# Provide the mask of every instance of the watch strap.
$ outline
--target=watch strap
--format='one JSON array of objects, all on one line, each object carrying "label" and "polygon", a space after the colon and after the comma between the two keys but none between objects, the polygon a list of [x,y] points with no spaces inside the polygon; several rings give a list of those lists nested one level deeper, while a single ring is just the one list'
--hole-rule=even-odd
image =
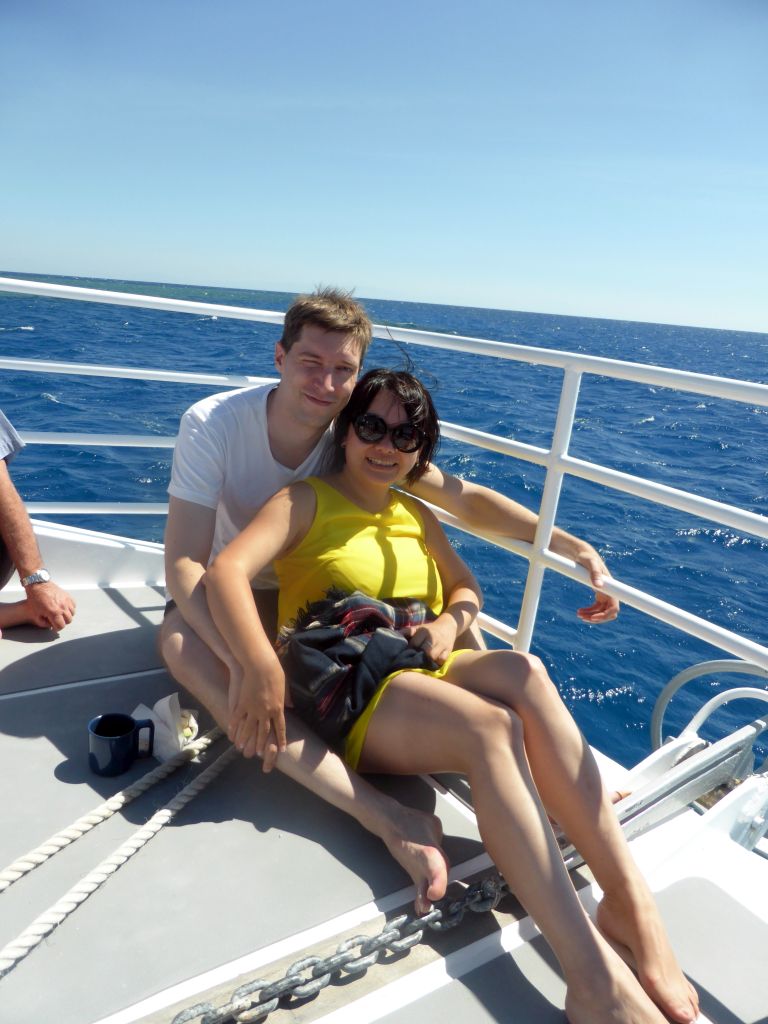
[{"label": "watch strap", "polygon": [[36,584],[50,582],[51,576],[47,569],[41,566],[41,568],[21,579],[21,586],[26,587]]}]

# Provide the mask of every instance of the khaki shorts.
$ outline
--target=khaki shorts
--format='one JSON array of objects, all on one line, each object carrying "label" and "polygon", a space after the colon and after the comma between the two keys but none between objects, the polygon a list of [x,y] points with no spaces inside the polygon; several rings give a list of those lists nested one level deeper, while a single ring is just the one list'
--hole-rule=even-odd
[{"label": "khaki shorts", "polygon": [[[275,589],[252,590],[253,597],[264,629],[270,641],[274,643],[277,635],[277,623],[278,591]],[[171,599],[165,604],[164,619],[177,606],[175,600]],[[13,571],[13,565],[10,570]]]},{"label": "khaki shorts", "polygon": [[4,542],[0,539],[0,590],[6,586],[15,571],[15,565],[11,559]]}]

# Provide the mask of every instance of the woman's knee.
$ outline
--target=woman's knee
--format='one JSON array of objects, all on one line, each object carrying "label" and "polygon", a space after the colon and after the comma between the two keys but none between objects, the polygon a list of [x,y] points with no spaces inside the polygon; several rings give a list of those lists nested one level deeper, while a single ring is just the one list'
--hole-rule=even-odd
[{"label": "woman's knee", "polygon": [[502,651],[497,653],[503,661],[507,672],[523,680],[535,679],[547,676],[546,668],[539,657],[529,652]]},{"label": "woman's knee", "polygon": [[450,706],[448,735],[454,735],[452,747],[465,762],[457,769],[470,776],[475,766],[494,758],[498,754],[508,754],[511,748],[524,751],[522,719],[510,706],[489,696],[464,692],[458,702],[452,701]]},{"label": "woman's knee", "polygon": [[516,680],[518,695],[532,694],[538,697],[545,693],[553,695],[558,695],[557,687],[552,680],[542,660],[537,656],[529,653],[507,652],[500,652],[507,661],[507,678]]},{"label": "woman's knee", "polygon": [[494,651],[487,654],[475,667],[478,677],[486,679],[486,686],[477,686],[478,690],[514,707],[519,697],[527,692],[540,692],[543,688],[554,687],[544,664],[535,654],[508,651]]},{"label": "woman's knee", "polygon": [[469,731],[479,750],[490,750],[498,747],[524,750],[524,733],[522,719],[511,707],[501,702],[485,700],[479,713],[473,718]]}]

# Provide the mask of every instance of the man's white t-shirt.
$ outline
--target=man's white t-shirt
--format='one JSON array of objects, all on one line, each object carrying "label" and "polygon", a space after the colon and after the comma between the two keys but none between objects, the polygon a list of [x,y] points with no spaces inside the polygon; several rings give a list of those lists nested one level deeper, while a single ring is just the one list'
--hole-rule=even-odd
[{"label": "man's white t-shirt", "polygon": [[[244,528],[267,500],[285,486],[320,471],[330,446],[331,434],[330,427],[304,462],[294,470],[277,463],[270,449],[267,425],[267,397],[277,385],[267,384],[216,394],[193,405],[182,418],[175,448],[169,495],[216,510],[216,520],[211,559]],[[276,580],[271,570],[252,582],[255,587],[276,587]]]}]

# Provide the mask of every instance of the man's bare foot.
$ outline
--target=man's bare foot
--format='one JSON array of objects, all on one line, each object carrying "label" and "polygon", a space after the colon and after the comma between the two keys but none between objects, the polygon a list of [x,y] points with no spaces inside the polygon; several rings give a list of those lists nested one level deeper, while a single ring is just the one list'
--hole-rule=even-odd
[{"label": "man's bare foot", "polygon": [[637,973],[640,983],[649,996],[673,1021],[689,1024],[699,1017],[699,1000],[695,989],[685,977],[671,948],[667,934],[652,895],[644,886],[627,886],[618,892],[604,895],[597,912],[597,926]]},{"label": "man's bare foot", "polygon": [[432,902],[440,899],[445,895],[448,879],[448,861],[440,845],[443,833],[440,821],[436,816],[410,808],[403,807],[390,833],[381,836],[391,854],[413,880],[416,888],[415,910],[417,914],[427,913],[431,908]]}]

